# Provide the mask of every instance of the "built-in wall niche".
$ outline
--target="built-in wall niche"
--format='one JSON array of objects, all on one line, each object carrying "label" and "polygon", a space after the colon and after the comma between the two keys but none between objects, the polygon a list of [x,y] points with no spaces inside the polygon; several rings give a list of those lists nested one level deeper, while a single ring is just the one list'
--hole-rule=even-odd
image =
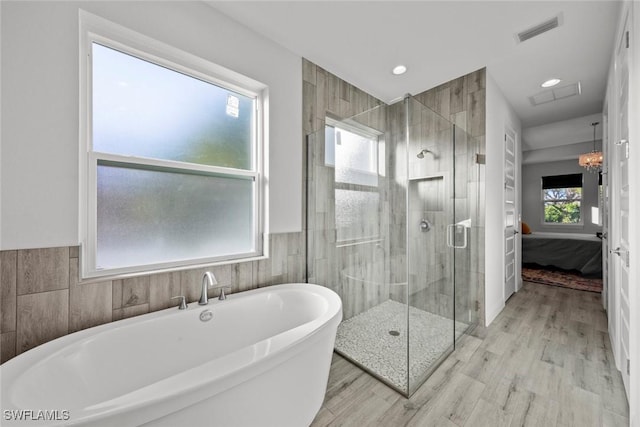
[{"label": "built-in wall niche", "polygon": [[412,210],[417,209],[424,211],[444,211],[446,195],[445,178],[444,174],[426,176],[410,179],[409,189],[410,207]]},{"label": "built-in wall niche", "polygon": [[[453,208],[452,200],[447,190],[447,181],[444,174],[420,177],[409,180],[409,215],[408,220],[409,258],[412,286],[411,285],[412,294],[430,289],[451,274],[451,266],[446,255],[449,250],[447,246],[447,227],[453,220]],[[428,311],[438,313],[437,307],[428,306]]]},{"label": "built-in wall niche", "polygon": [[444,240],[440,241],[440,238],[444,238],[444,234],[447,224],[451,222],[453,210],[452,203],[447,204],[451,199],[448,195],[446,184],[446,180],[444,175],[435,175],[413,179],[409,180],[409,216],[408,220],[409,234],[409,239],[418,239],[421,245],[438,245],[445,242]]}]

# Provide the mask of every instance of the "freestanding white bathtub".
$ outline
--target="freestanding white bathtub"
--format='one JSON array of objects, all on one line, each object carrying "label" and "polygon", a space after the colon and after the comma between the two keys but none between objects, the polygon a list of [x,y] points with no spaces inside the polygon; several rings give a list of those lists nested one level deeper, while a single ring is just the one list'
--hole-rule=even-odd
[{"label": "freestanding white bathtub", "polygon": [[[185,311],[173,308],[92,328],[62,337],[26,352],[0,366],[2,394],[2,426],[38,426],[73,425],[108,426],[257,426],[309,426],[323,403],[337,327],[342,317],[341,299],[332,291],[322,286],[306,284],[283,284],[230,295],[225,301],[211,300],[207,307],[192,302]],[[210,320],[202,321],[208,316],[207,309],[213,314]],[[20,416],[24,421],[9,421]],[[42,418],[55,418],[46,423]]]}]

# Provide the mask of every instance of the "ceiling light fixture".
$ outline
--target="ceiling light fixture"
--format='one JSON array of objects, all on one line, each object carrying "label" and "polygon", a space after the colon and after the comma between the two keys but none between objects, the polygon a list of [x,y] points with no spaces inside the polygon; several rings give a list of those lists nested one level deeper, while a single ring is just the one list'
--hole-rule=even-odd
[{"label": "ceiling light fixture", "polygon": [[561,81],[562,80],[557,78],[554,78],[547,80],[541,84],[541,87],[547,88],[552,87],[560,83]]},{"label": "ceiling light fixture", "polygon": [[393,68],[392,73],[395,75],[400,75],[404,74],[407,70],[407,67],[403,65],[397,65],[397,66]]},{"label": "ceiling light fixture", "polygon": [[600,151],[596,151],[595,145],[596,143],[596,127],[600,122],[594,122],[591,124],[593,127],[593,151],[580,155],[579,160],[579,165],[585,168],[590,172],[599,172],[601,169],[603,161],[603,153]]}]

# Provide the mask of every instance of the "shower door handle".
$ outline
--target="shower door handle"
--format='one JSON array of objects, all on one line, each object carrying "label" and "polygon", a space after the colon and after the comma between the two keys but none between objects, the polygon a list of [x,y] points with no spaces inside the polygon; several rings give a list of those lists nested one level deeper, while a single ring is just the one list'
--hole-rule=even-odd
[{"label": "shower door handle", "polygon": [[[462,249],[467,247],[467,233],[466,226],[458,224],[449,224],[447,227],[447,246],[453,248],[458,249]],[[456,245],[456,235],[461,232],[463,237],[461,245]]]}]

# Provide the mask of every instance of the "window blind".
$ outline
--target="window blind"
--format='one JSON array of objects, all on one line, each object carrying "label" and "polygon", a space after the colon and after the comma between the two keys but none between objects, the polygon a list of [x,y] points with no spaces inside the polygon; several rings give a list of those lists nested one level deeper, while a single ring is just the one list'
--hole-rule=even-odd
[{"label": "window blind", "polygon": [[570,188],[582,188],[582,174],[569,174],[565,175],[543,176],[542,179],[542,188],[545,189]]}]

